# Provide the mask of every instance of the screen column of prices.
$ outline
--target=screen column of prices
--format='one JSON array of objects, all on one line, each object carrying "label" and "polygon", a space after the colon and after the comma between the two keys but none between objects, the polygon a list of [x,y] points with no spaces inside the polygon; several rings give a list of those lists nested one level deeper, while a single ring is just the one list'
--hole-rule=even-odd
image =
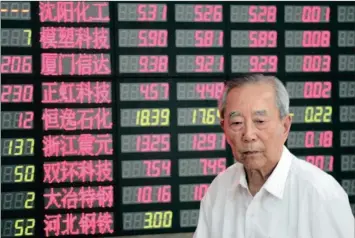
[{"label": "screen column of prices", "polygon": [[170,59],[167,53],[168,46],[167,3],[154,3],[149,4],[141,3],[117,3],[118,25],[118,56],[119,106],[118,115],[120,126],[119,130],[120,140],[120,152],[119,161],[121,170],[122,220],[122,230],[130,234],[138,230],[168,230],[173,228],[173,219],[176,215],[173,209],[172,198],[172,186],[171,179],[173,158],[171,145],[172,137],[171,123],[170,92],[171,80],[167,76],[169,72],[169,63]]},{"label": "screen column of prices", "polygon": [[350,26],[354,26],[355,22],[355,6],[346,5],[342,5],[337,7],[337,20],[338,24],[337,35],[337,42],[338,50],[340,53],[338,57],[338,65],[336,65],[340,77],[337,79],[338,87],[338,103],[339,107],[338,116],[340,132],[338,132],[340,137],[338,147],[339,145],[341,151],[339,160],[341,176],[341,184],[349,196],[349,198],[354,215],[355,213],[355,143],[355,56],[354,52],[355,44],[355,29],[351,30]]},{"label": "screen column of prices", "polygon": [[[176,72],[179,76],[176,80],[176,93],[177,107],[176,111],[177,123],[177,155],[179,183],[178,188],[179,200],[181,208],[179,212],[180,217],[178,222],[181,228],[193,228],[197,226],[199,211],[199,204],[206,192],[212,179],[218,174],[226,169],[227,165],[226,152],[226,143],[224,135],[220,127],[220,115],[217,106],[217,101],[223,93],[224,85],[222,76],[225,71],[225,66],[223,50],[225,39],[223,16],[225,10],[221,4],[174,4],[175,38],[174,43],[176,54]],[[193,24],[194,28],[186,29],[186,24]]]},{"label": "screen column of prices", "polygon": [[[284,33],[284,47],[288,54],[283,56],[285,67],[283,71],[287,80],[285,84],[290,97],[290,112],[292,119],[293,125],[287,141],[287,146],[298,158],[309,162],[323,170],[329,173],[333,173],[336,159],[334,152],[334,131],[333,100],[336,96],[333,92],[334,85],[337,79],[332,78],[328,73],[331,71],[331,64],[334,58],[330,53],[330,44],[332,33],[329,29],[330,17],[330,6],[326,5],[298,6],[286,5],[284,8],[284,21],[287,27]],[[296,14],[301,11],[303,14]],[[305,24],[307,28],[302,28]],[[297,30],[301,28],[305,30]]]},{"label": "screen column of prices", "polygon": [[[42,119],[44,135],[42,139],[42,149],[44,161],[43,170],[44,196],[44,233],[45,237],[54,236],[63,236],[105,234],[114,233],[114,208],[112,125],[112,83],[108,76],[111,76],[110,33],[109,25],[110,19],[108,2],[49,2],[39,2],[41,61],[42,111]],[[63,27],[60,23],[66,23]]]},{"label": "screen column of prices", "polygon": [[1,34],[1,122],[1,208],[2,215],[1,224],[1,237],[25,236],[34,237],[36,229],[35,209],[37,192],[35,180],[36,181],[38,159],[35,154],[34,109],[34,79],[31,75],[33,70],[32,63],[32,31],[30,22],[31,16],[31,8],[29,2],[1,2],[1,21],[2,25]]}]

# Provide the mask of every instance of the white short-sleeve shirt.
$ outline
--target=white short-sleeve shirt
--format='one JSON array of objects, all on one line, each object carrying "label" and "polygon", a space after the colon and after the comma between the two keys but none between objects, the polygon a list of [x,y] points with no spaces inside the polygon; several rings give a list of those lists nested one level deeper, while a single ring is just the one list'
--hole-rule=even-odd
[{"label": "white short-sleeve shirt", "polygon": [[355,238],[355,221],[352,213],[347,194],[337,181],[330,175],[313,165],[297,158],[284,146],[281,158],[275,169],[261,189],[254,197],[249,193],[245,172],[242,164],[236,163],[215,178],[201,202],[198,225],[193,238]]}]

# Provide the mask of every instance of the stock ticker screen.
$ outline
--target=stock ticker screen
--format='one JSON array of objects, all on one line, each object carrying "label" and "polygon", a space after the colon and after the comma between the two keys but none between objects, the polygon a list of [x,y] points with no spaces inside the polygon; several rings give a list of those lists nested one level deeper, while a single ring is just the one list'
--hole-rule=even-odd
[{"label": "stock ticker screen", "polygon": [[220,126],[217,104],[224,87],[224,81],[245,73],[262,73],[279,77],[285,84],[290,96],[293,124],[286,145],[299,158],[317,166],[336,178],[348,194],[354,212],[355,201],[355,5],[350,2],[309,2],[305,3],[283,2],[200,2],[193,4],[186,2],[1,2],[1,135],[1,237],[108,237],[138,234],[152,234],[193,232],[197,224],[200,201],[214,177],[233,163],[233,158]]}]

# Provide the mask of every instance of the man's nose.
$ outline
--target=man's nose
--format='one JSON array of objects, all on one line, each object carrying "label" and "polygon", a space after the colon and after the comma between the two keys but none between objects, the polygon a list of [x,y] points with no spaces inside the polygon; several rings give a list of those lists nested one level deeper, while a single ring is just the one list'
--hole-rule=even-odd
[{"label": "man's nose", "polygon": [[248,142],[255,141],[256,139],[256,129],[253,123],[245,123],[244,127],[243,136],[242,138],[244,142]]}]

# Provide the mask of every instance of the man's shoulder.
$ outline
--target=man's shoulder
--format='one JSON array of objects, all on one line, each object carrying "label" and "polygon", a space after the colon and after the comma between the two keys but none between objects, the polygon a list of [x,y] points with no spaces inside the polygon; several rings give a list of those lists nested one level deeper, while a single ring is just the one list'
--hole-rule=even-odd
[{"label": "man's shoulder", "polygon": [[305,189],[309,189],[312,190],[312,194],[324,198],[328,198],[332,196],[346,195],[346,193],[341,186],[334,177],[312,164],[303,160],[299,159],[294,156],[293,166],[291,168],[290,174],[291,178],[293,178],[295,183],[297,183]]},{"label": "man's shoulder", "polygon": [[239,163],[234,163],[234,164],[230,166],[224,171],[215,177],[209,187],[208,193],[212,195],[215,194],[223,192],[228,192],[226,191],[230,189],[237,183],[237,179],[241,172],[243,168],[243,165]]},{"label": "man's shoulder", "polygon": [[235,180],[238,175],[239,177],[239,175],[243,168],[243,164],[237,162],[227,168],[226,170],[217,175],[213,182],[222,182],[233,183],[237,182]]}]

